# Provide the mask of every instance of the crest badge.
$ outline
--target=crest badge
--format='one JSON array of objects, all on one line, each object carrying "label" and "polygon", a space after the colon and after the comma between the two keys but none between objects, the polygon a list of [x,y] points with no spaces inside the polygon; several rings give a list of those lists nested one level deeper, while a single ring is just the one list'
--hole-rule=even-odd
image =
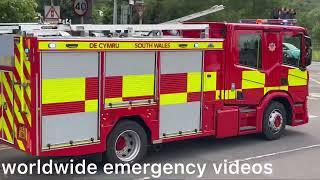
[{"label": "crest badge", "polygon": [[274,43],[269,43],[269,48],[268,46],[269,50],[269,51],[274,52],[276,49],[276,44]]}]

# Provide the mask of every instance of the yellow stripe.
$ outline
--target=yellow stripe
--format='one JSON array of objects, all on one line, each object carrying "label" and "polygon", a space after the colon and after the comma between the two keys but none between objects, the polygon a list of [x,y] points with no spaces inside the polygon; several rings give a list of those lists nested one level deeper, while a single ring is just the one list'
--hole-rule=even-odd
[{"label": "yellow stripe", "polygon": [[187,103],[187,93],[178,93],[174,94],[162,94],[160,97],[160,105],[169,105],[182,104]]},{"label": "yellow stripe", "polygon": [[201,92],[201,72],[190,72],[189,74],[188,72],[187,88],[187,92],[191,93],[192,92]]},{"label": "yellow stripe", "polygon": [[[21,68],[20,63],[18,60],[18,58],[19,57],[15,56],[15,66],[18,72],[20,73],[21,72]],[[20,74],[19,73],[19,75],[20,75]]]},{"label": "yellow stripe", "polygon": [[10,125],[7,124],[4,118],[4,116],[1,117],[2,121],[2,123],[1,121],[3,128],[2,126],[4,133],[5,133],[7,137],[7,141],[11,143],[13,143],[13,138],[15,137],[12,137],[12,133],[14,132],[10,132],[8,126],[9,126],[13,127],[11,128],[14,129],[14,122],[10,109],[9,111],[9,107],[6,111],[6,113],[8,118],[8,122],[9,120]]},{"label": "yellow stripe", "polygon": [[290,86],[306,86],[307,84],[307,79],[303,79],[295,76],[289,75],[288,79],[289,85]]},{"label": "yellow stripe", "polygon": [[215,91],[216,91],[216,88],[217,84],[216,86],[217,80],[217,73],[215,72],[205,72],[204,75],[204,92]]},{"label": "yellow stripe", "polygon": [[130,75],[128,76],[124,76],[123,79],[123,90],[122,88],[123,97],[133,97],[146,96],[150,96],[154,95],[154,75]]},{"label": "yellow stripe", "polygon": [[12,113],[9,109],[9,107],[6,111],[6,112],[8,119],[9,122],[11,127],[13,128],[14,126],[14,119]]},{"label": "yellow stripe", "polygon": [[23,151],[25,151],[25,148],[21,140],[17,139],[19,149]]},{"label": "yellow stripe", "polygon": [[235,90],[226,90],[225,93],[225,99],[228,100],[232,100],[236,99],[236,97],[237,91]]},{"label": "yellow stripe", "polygon": [[277,87],[265,87],[264,90],[264,94],[266,94],[271,91],[279,90],[281,88]]},{"label": "yellow stripe", "polygon": [[3,130],[7,138],[6,140],[11,143],[13,143],[13,138],[11,133],[13,132],[10,132],[8,128],[6,123],[4,121],[3,123]]},{"label": "yellow stripe", "polygon": [[[0,133],[2,131],[3,127],[3,120],[4,122],[3,117],[2,115],[0,118]],[[1,101],[1,106],[3,104]],[[2,100],[1,98],[0,100]]]},{"label": "yellow stripe", "polygon": [[[39,49],[42,50],[98,50],[132,50],[139,49],[143,50],[154,49],[168,50],[173,49],[197,49],[201,50],[206,49],[223,49],[223,42],[213,42],[215,41],[207,42],[79,42],[73,41],[75,42],[47,42],[41,41],[43,42],[39,42]],[[56,48],[49,48],[49,46],[54,44]],[[69,45],[73,45],[72,49]]]},{"label": "yellow stripe", "polygon": [[30,86],[28,86],[24,89],[26,90],[27,97],[29,100],[30,103],[31,101],[31,91]]},{"label": "yellow stripe", "polygon": [[98,100],[89,100],[85,101],[85,112],[97,112],[98,110]]},{"label": "yellow stripe", "polygon": [[223,100],[224,98],[224,90],[216,90],[216,100]]},{"label": "yellow stripe", "polygon": [[[6,90],[8,94],[8,96],[11,102],[11,104],[15,105],[14,106],[13,108],[18,110],[19,108],[17,107],[17,103],[13,103],[13,95],[10,87],[8,83],[6,78],[4,77],[3,76],[3,81],[4,87]],[[17,116],[19,123],[24,124],[24,122],[22,118],[20,113],[15,113],[16,117]]]},{"label": "yellow stripe", "polygon": [[243,71],[242,74],[242,89],[251,89],[260,88],[264,88],[265,84],[265,74],[258,71]]},{"label": "yellow stripe", "polygon": [[67,78],[65,79],[51,79],[43,80],[42,83],[42,103],[44,104],[57,103],[69,102],[84,101],[85,99],[85,78]]},{"label": "yellow stripe", "polygon": [[25,61],[25,64],[28,74],[31,75],[30,64],[30,62],[29,61]]},{"label": "yellow stripe", "polygon": [[[20,37],[20,43],[18,43],[18,49],[20,53],[20,64],[17,64],[15,65],[18,70],[19,76],[20,74],[21,82],[22,84],[26,82],[25,77],[23,70],[24,63],[26,59],[26,54],[24,50],[23,43],[23,37]],[[25,107],[25,105],[24,92],[22,89],[19,94],[17,91],[17,95],[20,96],[21,110],[23,113],[25,110],[26,105]],[[23,88],[22,86],[21,88]]]},{"label": "yellow stripe", "polygon": [[309,78],[308,77],[308,72],[306,71],[302,71],[299,69],[289,69],[289,70],[288,74],[291,75],[292,75],[305,79]]},{"label": "yellow stripe", "polygon": [[289,87],[287,86],[280,86],[280,88],[279,89],[283,91],[289,91]]},{"label": "yellow stripe", "polygon": [[109,98],[105,99],[105,104],[107,104],[107,105],[111,103],[118,103],[123,102],[123,99],[121,98]]},{"label": "yellow stripe", "polygon": [[[29,107],[28,109],[26,102],[25,104],[25,100],[24,97],[21,97],[17,96],[17,97],[21,103],[21,107],[22,105],[21,110],[23,112],[27,112],[25,113],[30,114],[30,112]],[[21,95],[22,87],[20,87],[16,85],[15,84],[14,88],[16,92],[19,96],[20,93]],[[20,109],[15,109],[15,114],[17,114],[22,113],[18,110]]]},{"label": "yellow stripe", "polygon": [[289,69],[288,78],[289,86],[306,86],[308,82],[308,72],[306,71],[302,71],[299,69]]},{"label": "yellow stripe", "polygon": [[275,91],[279,90],[284,91],[288,91],[288,86],[275,86],[273,87],[265,87],[264,90],[264,94],[266,94],[271,91]]},{"label": "yellow stripe", "polygon": [[252,81],[247,81],[249,80],[242,79],[242,89],[251,89],[264,88],[264,84],[257,83]]}]

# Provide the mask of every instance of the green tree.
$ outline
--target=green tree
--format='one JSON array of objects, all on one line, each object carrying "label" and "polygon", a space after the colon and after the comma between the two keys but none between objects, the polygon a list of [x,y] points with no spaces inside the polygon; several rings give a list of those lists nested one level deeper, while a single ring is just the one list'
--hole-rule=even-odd
[{"label": "green tree", "polygon": [[36,12],[37,4],[35,0],[1,0],[0,3],[0,22],[4,23],[8,23],[27,22],[36,22],[37,20],[37,14]]}]

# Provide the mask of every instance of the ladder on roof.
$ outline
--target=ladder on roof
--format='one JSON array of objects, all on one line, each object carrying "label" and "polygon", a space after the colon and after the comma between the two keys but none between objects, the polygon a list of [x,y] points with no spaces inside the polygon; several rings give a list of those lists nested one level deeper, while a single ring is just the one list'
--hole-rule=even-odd
[{"label": "ladder on roof", "polygon": [[135,33],[140,32],[151,32],[156,31],[160,32],[165,31],[193,30],[197,30],[204,31],[207,35],[209,32],[209,24],[159,24],[153,25],[155,24],[145,25],[147,24],[139,25],[105,25],[83,24],[75,24],[77,25],[63,24],[54,25],[48,24],[0,24],[0,34],[2,32],[7,34],[14,33],[26,35],[31,34],[36,34],[39,36],[43,35],[49,36],[50,34],[57,35],[57,32],[61,32],[60,34],[64,34],[62,32],[82,32],[85,34],[89,34],[89,32],[101,32],[105,31],[113,33],[125,33],[129,36]]},{"label": "ladder on roof", "polygon": [[202,11],[186,16],[173,20],[161,24],[151,25],[145,25],[147,24],[139,25],[105,25],[83,24],[74,25],[68,24],[50,24],[28,23],[0,23],[0,34],[10,34],[14,33],[21,34],[25,35],[32,34],[36,36],[71,36],[68,32],[81,32],[85,36],[89,36],[89,32],[98,32],[107,31],[119,34],[123,33],[130,36],[138,32],[161,32],[160,35],[164,31],[170,31],[193,30],[199,30],[204,32],[204,38],[209,36],[209,24],[180,24],[183,22],[187,21],[210,14],[216,12],[220,11],[224,9],[224,5],[216,5],[206,10]]},{"label": "ladder on roof", "polygon": [[6,31],[13,30],[26,31],[49,30],[54,31],[52,30],[61,31],[115,31],[119,30],[124,31],[152,31],[157,30],[161,31],[168,30],[203,30],[210,26],[206,25],[208,24],[153,24],[131,25],[108,25],[86,24],[74,24],[76,25],[62,24],[55,25],[49,24],[0,24],[0,30],[8,30]]},{"label": "ladder on roof", "polygon": [[176,19],[163,23],[164,24],[176,23],[180,23],[188,21],[194,19],[210,14],[223,10],[225,7],[222,5],[216,5],[206,10],[202,11],[192,14]]}]

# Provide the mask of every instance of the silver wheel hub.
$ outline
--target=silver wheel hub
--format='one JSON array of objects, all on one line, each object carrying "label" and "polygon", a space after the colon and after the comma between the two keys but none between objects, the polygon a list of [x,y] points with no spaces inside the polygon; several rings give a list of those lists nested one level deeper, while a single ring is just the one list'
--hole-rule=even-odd
[{"label": "silver wheel hub", "polygon": [[274,110],[270,113],[269,118],[268,125],[270,129],[271,129],[273,133],[279,133],[282,127],[283,123],[283,117],[280,110],[276,109]]},{"label": "silver wheel hub", "polygon": [[129,162],[135,159],[139,153],[141,148],[141,141],[139,135],[135,132],[131,130],[127,130],[123,132],[116,138],[114,149],[115,148],[116,155],[121,161],[125,162]]}]

